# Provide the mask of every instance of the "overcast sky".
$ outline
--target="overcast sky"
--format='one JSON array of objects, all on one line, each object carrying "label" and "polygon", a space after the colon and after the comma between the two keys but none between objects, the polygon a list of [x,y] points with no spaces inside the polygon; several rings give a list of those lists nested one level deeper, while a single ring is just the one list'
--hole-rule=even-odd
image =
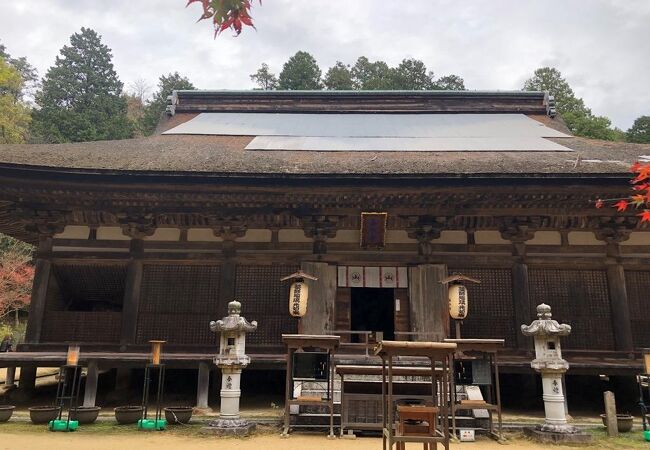
[{"label": "overcast sky", "polygon": [[240,89],[253,87],[249,77],[264,61],[278,74],[287,58],[300,49],[314,54],[323,71],[338,60],[352,65],[359,55],[387,61],[391,66],[408,57],[420,59],[438,75],[454,73],[463,77],[468,89],[519,89],[536,68],[547,65],[554,66],[562,72],[576,92],[596,114],[609,116],[616,126],[627,130],[637,116],[650,114],[650,0],[263,0],[263,5],[254,4],[253,11],[257,31],[247,28],[237,39],[228,32],[213,40],[209,22],[195,23],[202,10],[197,3],[185,9],[185,0],[41,0],[19,1],[0,0],[0,38],[13,56],[26,56],[43,75],[71,34],[83,26],[96,29],[113,52],[116,70],[127,88],[136,79],[145,78],[153,87],[159,75],[177,70],[201,89]]}]

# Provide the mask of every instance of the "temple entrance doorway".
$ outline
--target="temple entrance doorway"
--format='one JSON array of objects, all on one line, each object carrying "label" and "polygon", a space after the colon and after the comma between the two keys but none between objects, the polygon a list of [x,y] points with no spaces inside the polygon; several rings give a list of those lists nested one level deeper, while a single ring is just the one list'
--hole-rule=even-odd
[{"label": "temple entrance doorway", "polygon": [[394,288],[360,288],[351,288],[351,304],[350,309],[351,329],[358,331],[376,331],[383,332],[384,339],[389,340],[394,340],[395,332],[394,304],[395,298]]}]

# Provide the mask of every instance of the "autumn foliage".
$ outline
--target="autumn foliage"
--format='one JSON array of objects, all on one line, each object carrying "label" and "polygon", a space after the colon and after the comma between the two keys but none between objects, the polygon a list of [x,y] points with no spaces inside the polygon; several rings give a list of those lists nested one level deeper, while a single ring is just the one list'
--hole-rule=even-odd
[{"label": "autumn foliage", "polygon": [[250,16],[251,0],[188,0],[186,7],[196,2],[201,3],[204,12],[198,20],[212,20],[215,32],[215,37],[227,29],[231,29],[238,35],[240,34],[244,25],[254,28],[252,17]]},{"label": "autumn foliage", "polygon": [[632,206],[639,210],[637,214],[641,219],[641,222],[650,222],[650,163],[644,163],[636,162],[630,167],[630,171],[634,174],[634,178],[630,182],[632,185],[633,194],[625,198],[607,199],[608,200],[598,199],[596,202],[596,208],[602,208],[607,204],[617,209],[618,212],[625,212]]},{"label": "autumn foliage", "polygon": [[32,282],[34,274],[34,268],[31,262],[31,254],[19,246],[12,246],[0,252],[0,319],[15,311],[24,309],[29,305],[31,296]]}]

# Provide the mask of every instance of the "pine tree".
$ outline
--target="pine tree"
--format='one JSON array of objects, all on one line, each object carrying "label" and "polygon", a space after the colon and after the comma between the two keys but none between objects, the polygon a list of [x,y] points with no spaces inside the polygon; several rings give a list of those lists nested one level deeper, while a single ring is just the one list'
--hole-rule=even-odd
[{"label": "pine tree", "polygon": [[267,63],[263,63],[256,73],[250,75],[250,79],[258,85],[257,89],[264,90],[273,90],[277,89],[278,85],[278,80],[276,76],[271,71]]},{"label": "pine tree", "polygon": [[33,135],[37,141],[57,143],[130,138],[133,132],[132,126],[127,117],[127,107],[126,100],[122,95],[123,86],[113,68],[111,50],[101,42],[101,38],[93,29],[81,28],[81,32],[71,35],[70,44],[63,47],[54,65],[48,71],[43,81],[42,90],[36,94],[36,102],[41,108],[34,112],[32,127]]},{"label": "pine tree", "polygon": [[323,82],[326,89],[331,90],[351,90],[355,87],[353,85],[352,74],[349,66],[337,61],[335,65],[329,68],[324,77]]},{"label": "pine tree", "polygon": [[158,90],[154,93],[153,97],[145,106],[140,128],[145,135],[149,135],[153,133],[160,119],[162,113],[166,110],[167,98],[171,95],[173,90],[192,90],[196,89],[187,77],[182,76],[177,72],[166,75],[159,76]]}]

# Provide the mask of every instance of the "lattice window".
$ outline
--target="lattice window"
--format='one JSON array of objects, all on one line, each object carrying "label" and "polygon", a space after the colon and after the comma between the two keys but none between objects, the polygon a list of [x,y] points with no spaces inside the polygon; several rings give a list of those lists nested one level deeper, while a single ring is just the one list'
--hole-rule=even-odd
[{"label": "lattice window", "polygon": [[626,271],[625,274],[632,329],[634,344],[635,348],[645,348],[650,347],[650,300],[648,292],[650,288],[650,271]]},{"label": "lattice window", "polygon": [[[517,326],[514,319],[514,304],[512,294],[512,275],[510,269],[466,268],[450,268],[449,273],[459,272],[463,274],[480,280],[481,284],[467,283],[469,303],[469,312],[461,327],[461,334],[462,338],[505,339],[505,347],[516,347],[516,341]],[[450,334],[454,335],[453,326]]]},{"label": "lattice window", "polygon": [[221,304],[219,293],[220,277],[220,267],[212,265],[159,265],[149,264],[144,267],[138,318],[137,343],[145,343],[151,339],[165,339],[171,344],[196,345],[214,345],[217,341],[216,335],[209,330],[209,322],[223,317],[226,311],[225,305]]},{"label": "lattice window", "polygon": [[541,303],[545,303],[551,306],[554,319],[572,325],[572,333],[562,341],[564,348],[592,350],[611,350],[615,349],[611,318],[611,313],[606,272],[601,270],[533,269],[529,269],[529,283],[531,302],[531,321],[535,316],[534,308]]},{"label": "lattice window", "polygon": [[281,333],[295,333],[297,329],[297,319],[291,317],[288,312],[288,296],[290,284],[286,282],[280,282],[281,278],[298,270],[299,266],[290,266],[274,265],[272,266],[237,266],[235,292],[235,298],[242,302],[242,315],[249,320],[256,320],[260,323],[257,331],[248,335],[247,340],[251,345],[277,347],[282,346]]},{"label": "lattice window", "polygon": [[43,328],[41,336],[41,342],[71,342],[94,343],[116,343],[120,341],[121,319],[121,313],[115,312],[91,312],[69,311],[49,311],[43,323]]},{"label": "lattice window", "polygon": [[48,290],[47,310],[106,311],[121,312],[124,295],[127,269],[125,265],[104,265],[58,264],[53,267],[53,275],[54,281]]}]

